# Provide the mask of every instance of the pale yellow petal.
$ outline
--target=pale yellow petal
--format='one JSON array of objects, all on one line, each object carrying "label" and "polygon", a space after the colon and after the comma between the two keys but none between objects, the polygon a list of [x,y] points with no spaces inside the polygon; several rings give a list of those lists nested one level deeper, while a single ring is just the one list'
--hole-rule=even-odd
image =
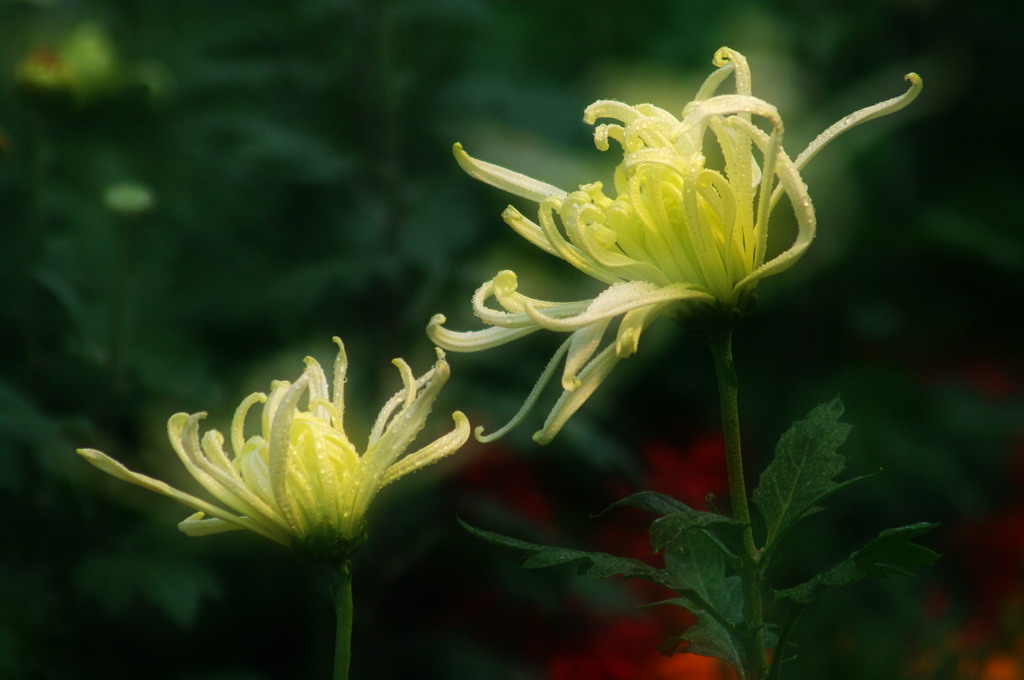
[{"label": "pale yellow petal", "polygon": [[386,470],[380,482],[380,489],[397,479],[421,468],[434,463],[459,449],[468,439],[470,432],[469,421],[461,411],[456,411],[452,415],[456,427],[450,432],[440,437],[429,444],[397,461]]},{"label": "pale yellow petal", "polygon": [[502,427],[488,435],[484,435],[482,426],[478,426],[473,434],[480,443],[488,443],[502,437],[523,421],[535,405],[544,389],[556,371],[559,363],[566,353],[571,343],[571,338],[563,342],[548,362],[545,368],[516,414]]},{"label": "pale yellow petal", "polygon": [[248,517],[236,515],[228,510],[216,506],[204,500],[170,486],[163,481],[132,471],[119,462],[104,453],[94,449],[83,448],[76,450],[78,454],[97,468],[116,478],[168,497],[194,509],[245,529],[249,530],[282,543],[287,543],[287,534],[275,525],[258,522]]},{"label": "pale yellow petal", "polygon": [[542,428],[533,435],[533,440],[539,444],[547,444],[553,439],[573,414],[584,404],[620,360],[613,344],[601,351],[580,373],[578,386],[573,391],[564,391],[550,412]]},{"label": "pale yellow petal", "polygon": [[904,94],[864,108],[845,116],[822,132],[810,143],[806,149],[797,156],[795,163],[796,169],[801,169],[830,142],[843,133],[865,122],[900,111],[916,99],[922,90],[923,80],[915,73],[909,73],[904,77],[911,85]]},{"label": "pale yellow petal", "polygon": [[466,153],[460,143],[455,143],[453,147],[453,153],[457,162],[464,171],[472,177],[490,185],[512,194],[539,203],[550,197],[562,197],[566,193],[558,188],[527,176],[490,163],[473,158]]},{"label": "pale yellow petal", "polygon": [[541,326],[534,324],[530,326],[509,329],[507,328],[494,327],[473,331],[452,331],[443,327],[447,319],[442,315],[438,314],[432,318],[427,328],[427,336],[436,345],[450,351],[459,352],[475,352],[494,348],[541,330]]}]

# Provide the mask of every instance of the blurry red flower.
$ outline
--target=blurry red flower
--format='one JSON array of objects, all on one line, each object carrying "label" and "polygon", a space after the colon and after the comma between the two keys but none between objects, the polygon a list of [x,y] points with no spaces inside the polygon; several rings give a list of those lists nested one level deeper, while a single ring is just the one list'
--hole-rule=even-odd
[{"label": "blurry red flower", "polygon": [[716,659],[683,653],[667,657],[657,652],[657,648],[666,635],[655,618],[618,618],[602,626],[579,646],[550,661],[545,680],[730,680],[734,676],[724,663]]},{"label": "blurry red flower", "polygon": [[477,489],[486,494],[489,500],[505,507],[517,515],[532,520],[537,524],[553,523],[554,510],[542,486],[539,475],[528,459],[519,453],[498,445],[492,444],[461,469],[458,478],[468,489]]}]

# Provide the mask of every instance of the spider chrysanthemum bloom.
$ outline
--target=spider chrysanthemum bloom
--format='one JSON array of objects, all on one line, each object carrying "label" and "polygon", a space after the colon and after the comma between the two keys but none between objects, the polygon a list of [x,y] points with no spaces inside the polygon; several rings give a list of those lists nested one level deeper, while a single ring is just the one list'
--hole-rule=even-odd
[{"label": "spider chrysanthemum bloom", "polygon": [[[333,391],[319,362],[307,356],[305,370],[296,382],[274,381],[269,395],[257,392],[244,399],[235,412],[230,431],[231,456],[224,450],[225,436],[212,428],[200,437],[199,424],[205,413],[177,413],[167,421],[170,443],[190,474],[220,503],[215,504],[179,490],[159,480],[132,471],[99,450],[81,449],[77,452],[101,470],[121,479],[175,499],[198,511],[180,523],[178,528],[192,537],[244,528],[291,547],[314,561],[340,563],[353,553],[365,538],[365,514],[377,491],[399,478],[454,452],[468,440],[469,424],[462,412],[454,412],[455,429],[409,455],[406,451],[424,425],[433,403],[449,376],[449,367],[440,349],[434,367],[417,379],[403,359],[394,359],[404,385],[380,410],[362,454],[348,439],[343,426],[347,358],[341,341],[334,337],[339,349],[333,372]],[[259,433],[246,437],[246,417],[257,402],[263,405]]]},{"label": "spider chrysanthemum bloom", "polygon": [[[759,280],[786,270],[804,254],[816,234],[815,214],[799,170],[831,140],[859,123],[902,109],[920,93],[921,80],[915,73],[906,76],[911,86],[905,94],[850,114],[824,131],[793,160],[782,147],[783,123],[775,106],[752,95],[750,71],[742,54],[722,47],[713,58],[718,69],[707,78],[679,118],[650,104],[631,106],[617,101],[598,101],[585,110],[584,121],[612,120],[595,126],[595,145],[605,151],[614,139],[624,156],[615,169],[611,192],[599,182],[584,184],[571,193],[495,165],[472,158],[457,143],[453,149],[460,166],[472,177],[539,204],[536,223],[510,205],[503,214],[504,221],[532,244],[609,286],[592,300],[553,303],[520,294],[515,273],[506,269],[482,285],[473,297],[473,311],[490,329],[465,332],[448,330],[441,314],[431,320],[427,333],[436,344],[452,351],[469,352],[492,348],[542,329],[568,334],[519,412],[510,423],[483,440],[497,438],[523,419],[564,356],[561,395],[534,440],[548,443],[622,358],[632,355],[646,326],[662,315],[690,316],[697,313],[727,322],[741,313]],[[770,213],[784,194],[796,217],[796,237],[789,246],[769,259],[766,246]],[[711,143],[722,158],[722,168],[709,167],[704,146]],[[735,82],[735,94],[715,94],[730,75]],[[620,319],[613,333],[607,332],[615,319]],[[493,297],[499,308],[487,306]]]}]

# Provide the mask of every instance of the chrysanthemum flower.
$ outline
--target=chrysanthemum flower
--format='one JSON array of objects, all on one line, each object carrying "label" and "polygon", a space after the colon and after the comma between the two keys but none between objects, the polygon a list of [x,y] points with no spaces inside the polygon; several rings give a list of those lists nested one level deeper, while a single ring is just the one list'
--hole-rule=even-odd
[{"label": "chrysanthemum flower", "polygon": [[[539,205],[536,223],[510,205],[503,213],[504,222],[534,245],[609,286],[593,299],[569,302],[543,301],[519,293],[516,274],[506,269],[482,285],[472,298],[473,311],[490,328],[462,333],[444,328],[444,315],[432,317],[427,334],[439,346],[457,352],[471,352],[493,348],[542,329],[568,334],[517,415],[504,427],[481,440],[495,439],[523,420],[564,356],[561,380],[563,392],[534,440],[548,443],[620,360],[636,352],[642,332],[658,317],[702,310],[728,320],[742,310],[760,279],[785,271],[804,254],[815,235],[815,212],[799,170],[837,135],[867,120],[899,110],[916,98],[922,83],[916,73],[905,76],[911,85],[905,94],[850,114],[821,133],[794,161],[782,148],[783,122],[774,106],[752,95],[750,72],[744,56],[723,46],[713,58],[718,69],[709,76],[679,117],[647,103],[635,106],[613,101],[598,101],[586,109],[583,121],[594,125],[600,118],[619,122],[596,124],[595,145],[604,152],[615,139],[624,155],[615,170],[613,191],[608,193],[600,182],[584,184],[572,193],[469,156],[457,143],[453,152],[462,169],[475,178]],[[797,235],[789,247],[769,259],[766,246],[770,213],[784,193],[796,217]],[[719,170],[708,166],[703,145],[711,140],[725,163]],[[730,75],[734,78],[735,94],[715,94]],[[610,340],[604,340],[614,319],[620,319]],[[755,121],[765,121],[771,130],[763,130]],[[500,309],[487,305],[493,297]]]},{"label": "chrysanthemum flower", "polygon": [[[199,424],[205,413],[172,415],[167,424],[171,444],[189,473],[220,503],[215,504],[172,487],[161,481],[132,471],[100,451],[82,448],[77,452],[101,470],[121,479],[175,499],[198,511],[180,523],[178,528],[192,537],[244,528],[295,549],[314,561],[341,563],[365,540],[365,512],[379,490],[399,478],[449,455],[468,441],[469,424],[462,412],[454,412],[455,429],[409,455],[404,454],[424,425],[432,405],[449,376],[449,367],[440,349],[433,368],[417,379],[403,359],[394,359],[404,385],[382,408],[371,430],[366,448],[361,455],[346,435],[343,424],[347,359],[342,342],[334,337],[339,349],[333,372],[333,396],[324,371],[316,360],[307,356],[303,374],[296,382],[274,381],[269,395],[257,392],[244,399],[235,412],[230,433],[232,457],[224,449],[224,435],[211,428],[200,439]],[[261,433],[246,437],[246,418],[252,406],[262,403]]]}]

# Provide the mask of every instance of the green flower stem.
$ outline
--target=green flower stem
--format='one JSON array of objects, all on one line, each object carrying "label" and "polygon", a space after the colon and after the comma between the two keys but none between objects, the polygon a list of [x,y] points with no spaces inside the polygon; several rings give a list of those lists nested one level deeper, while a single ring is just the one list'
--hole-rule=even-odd
[{"label": "green flower stem", "polygon": [[337,619],[336,642],[334,663],[333,680],[348,680],[351,656],[351,640],[353,611],[351,566],[350,561],[345,561],[338,567],[332,589],[332,598],[336,607]]},{"label": "green flower stem", "polygon": [[764,625],[762,581],[762,569],[759,552],[755,545],[745,483],[741,445],[738,408],[738,382],[733,362],[730,330],[709,335],[708,342],[714,357],[719,390],[724,442],[733,517],[744,524],[743,539],[744,550],[740,557],[744,604],[744,622],[749,638],[746,669],[737,669],[741,675],[752,680],[764,679],[766,671],[766,653],[763,630]]}]

